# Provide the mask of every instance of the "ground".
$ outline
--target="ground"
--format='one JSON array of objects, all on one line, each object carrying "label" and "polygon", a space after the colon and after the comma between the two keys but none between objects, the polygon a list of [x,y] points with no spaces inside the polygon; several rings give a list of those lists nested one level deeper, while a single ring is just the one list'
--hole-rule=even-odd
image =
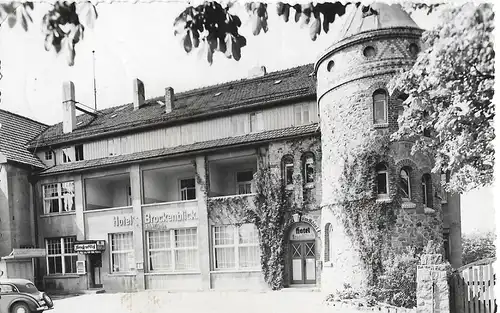
[{"label": "ground", "polygon": [[359,311],[350,311],[345,308],[339,309],[324,304],[325,295],[319,292],[309,291],[287,291],[265,292],[180,292],[152,291],[132,293],[111,293],[84,295],[59,299],[55,298],[54,303],[54,309],[50,313],[85,313],[89,312],[96,313],[112,312],[131,313],[163,313],[168,311],[188,313],[194,312],[215,313],[236,312],[297,313],[309,312],[322,313],[354,313]]}]

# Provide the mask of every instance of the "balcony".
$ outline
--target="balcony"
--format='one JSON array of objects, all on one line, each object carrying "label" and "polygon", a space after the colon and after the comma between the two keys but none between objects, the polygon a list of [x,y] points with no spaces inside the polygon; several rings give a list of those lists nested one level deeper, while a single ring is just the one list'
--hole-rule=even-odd
[{"label": "balcony", "polygon": [[98,210],[112,208],[127,207],[132,205],[130,183],[130,177],[128,173],[113,175],[102,177],[85,179],[84,183],[85,189],[85,210],[88,211]]},{"label": "balcony", "polygon": [[238,195],[252,194],[254,191],[253,176],[257,170],[257,158],[254,154],[250,156],[236,157],[209,161],[209,167],[208,165],[209,175],[209,183],[210,189],[207,195],[211,198],[218,197],[224,197]]},{"label": "balcony", "polygon": [[195,168],[191,165],[185,165],[183,166],[167,167],[145,170],[142,172],[143,188],[143,199],[142,203],[147,205],[152,204],[194,200],[197,198],[196,191]]}]

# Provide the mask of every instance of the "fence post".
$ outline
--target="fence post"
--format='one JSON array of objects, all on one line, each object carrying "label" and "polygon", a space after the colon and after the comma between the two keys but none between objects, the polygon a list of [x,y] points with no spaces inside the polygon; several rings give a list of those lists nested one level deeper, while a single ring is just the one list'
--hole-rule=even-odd
[{"label": "fence post", "polygon": [[450,289],[448,283],[448,277],[451,272],[450,264],[442,262],[442,254],[422,254],[420,264],[417,268],[417,313],[450,313]]}]

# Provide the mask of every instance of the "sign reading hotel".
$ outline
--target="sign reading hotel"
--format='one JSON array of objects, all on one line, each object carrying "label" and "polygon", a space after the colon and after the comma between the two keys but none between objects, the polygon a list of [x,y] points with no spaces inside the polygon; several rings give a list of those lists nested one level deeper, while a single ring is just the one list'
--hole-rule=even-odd
[{"label": "sign reading hotel", "polygon": [[315,232],[311,226],[307,224],[303,223],[297,225],[291,229],[289,237],[291,241],[310,240],[314,240],[316,236]]},{"label": "sign reading hotel", "polygon": [[[171,224],[176,224],[199,220],[198,219],[196,210],[182,211],[183,210],[175,212],[159,212],[145,213],[143,217],[144,228],[148,230],[159,229],[166,229],[173,226]],[[113,221],[113,227],[129,227],[133,225],[133,219],[132,214],[128,216],[114,216]]]}]

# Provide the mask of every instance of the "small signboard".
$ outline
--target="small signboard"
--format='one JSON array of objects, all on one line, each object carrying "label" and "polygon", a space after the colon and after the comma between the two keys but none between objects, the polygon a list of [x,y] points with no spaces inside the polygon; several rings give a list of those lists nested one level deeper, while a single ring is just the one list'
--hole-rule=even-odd
[{"label": "small signboard", "polygon": [[85,261],[78,261],[77,260],[76,265],[77,274],[82,275],[86,274],[86,266]]},{"label": "small signboard", "polygon": [[308,224],[304,223],[297,223],[291,228],[289,236],[289,239],[293,241],[311,240],[315,240],[316,234],[312,226]]},{"label": "small signboard", "polygon": [[105,250],[105,241],[103,240],[98,240],[94,241],[86,241],[76,242],[73,247],[75,252],[80,253],[100,253]]}]

